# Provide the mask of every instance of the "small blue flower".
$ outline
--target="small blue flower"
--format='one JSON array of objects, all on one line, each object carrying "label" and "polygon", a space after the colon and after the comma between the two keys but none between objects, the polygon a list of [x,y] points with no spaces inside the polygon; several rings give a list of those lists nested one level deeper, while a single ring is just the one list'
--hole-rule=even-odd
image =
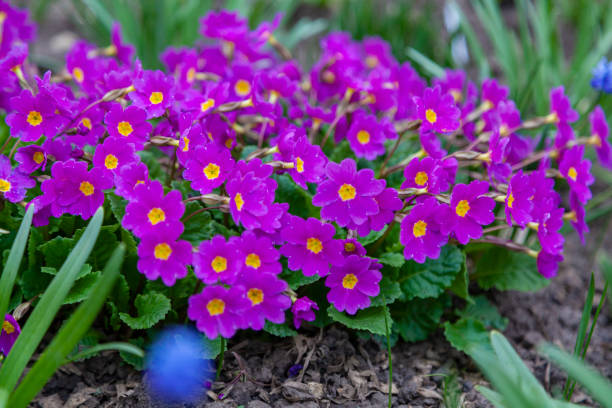
[{"label": "small blue flower", "polygon": [[165,330],[152,345],[148,354],[146,367],[148,375],[147,380],[150,392],[156,397],[168,403],[194,403],[202,399],[215,374],[212,360],[205,358],[210,354],[206,349],[202,336],[195,331],[184,327],[176,327]]},{"label": "small blue flower", "polygon": [[605,92],[606,93],[612,93],[612,62],[607,61],[606,57],[602,57],[601,59],[592,71],[593,76],[590,82],[591,86],[596,90]]}]

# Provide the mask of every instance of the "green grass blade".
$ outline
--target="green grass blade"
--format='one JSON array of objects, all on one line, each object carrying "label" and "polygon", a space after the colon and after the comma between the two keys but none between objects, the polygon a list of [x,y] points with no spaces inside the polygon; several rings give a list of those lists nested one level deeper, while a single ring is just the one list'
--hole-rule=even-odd
[{"label": "green grass blade", "polygon": [[96,241],[104,216],[102,207],[100,207],[92,218],[78,243],[69,255],[57,274],[41,297],[39,302],[28,319],[21,333],[0,369],[0,388],[13,390],[20,376],[52,322],[64,299],[71,288],[78,273],[88,257]]},{"label": "green grass blade", "polygon": [[80,0],[91,12],[104,26],[110,33],[113,21],[113,18],[111,14],[101,1],[97,0]]},{"label": "green grass blade", "polygon": [[28,373],[12,395],[8,405],[17,408],[26,407],[31,400],[36,396],[53,374],[65,361],[66,356],[70,353],[92,324],[104,302],[108,294],[111,290],[120,271],[125,251],[125,244],[119,244],[108,261],[101,276],[96,283],[89,297],[79,306],[66,323],[60,330],[51,343]]},{"label": "green grass blade", "polygon": [[12,246],[6,263],[0,278],[0,319],[4,320],[4,317],[7,312],[14,284],[23,256],[28,239],[35,206],[31,205],[25,214]]},{"label": "green grass blade", "polygon": [[555,363],[585,388],[593,398],[601,404],[605,408],[612,408],[612,384],[606,379],[576,357],[565,352],[550,344],[547,344],[540,347],[540,351],[547,357]]},{"label": "green grass blade", "polygon": [[142,349],[130,343],[122,342],[111,342],[107,343],[99,344],[98,345],[88,348],[78,353],[71,356],[67,361],[76,361],[88,358],[93,356],[101,352],[106,351],[117,351],[132,354],[138,357],[144,358],[145,354]]},{"label": "green grass blade", "polygon": [[502,397],[500,394],[484,386],[476,385],[476,390],[480,393],[490,402],[497,408],[507,408]]},{"label": "green grass blade", "polygon": [[457,5],[456,9],[460,17],[460,29],[465,36],[466,40],[469,45],[469,49],[472,53],[479,68],[479,75],[481,80],[490,76],[490,65],[482,44],[472,27],[472,26],[461,8]]},{"label": "green grass blade", "polygon": [[421,66],[424,71],[433,77],[443,77],[445,73],[444,69],[439,65],[429,58],[420,52],[413,48],[408,47],[406,51],[408,57],[415,62]]}]

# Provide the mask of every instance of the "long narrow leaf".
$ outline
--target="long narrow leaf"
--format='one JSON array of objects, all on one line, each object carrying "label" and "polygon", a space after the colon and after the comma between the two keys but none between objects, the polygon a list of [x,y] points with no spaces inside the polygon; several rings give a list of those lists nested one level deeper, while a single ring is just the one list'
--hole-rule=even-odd
[{"label": "long narrow leaf", "polygon": [[0,319],[4,320],[4,317],[7,312],[12,292],[13,287],[28,239],[35,206],[31,205],[26,212],[9,253],[7,261],[0,278]]},{"label": "long narrow leaf", "polygon": [[427,73],[433,77],[444,77],[444,69],[425,55],[413,48],[409,47],[406,51],[408,57],[420,65]]},{"label": "long narrow leaf", "polygon": [[113,286],[121,268],[125,251],[125,246],[122,242],[114,251],[106,265],[102,275],[98,280],[91,292],[91,296],[79,306],[28,373],[12,395],[8,406],[17,408],[26,407],[29,403],[44,386],[54,373],[63,363],[68,355],[87,331],[93,322]]},{"label": "long narrow leaf", "polygon": [[20,376],[52,322],[64,299],[71,288],[79,271],[87,259],[96,241],[103,219],[103,210],[101,206],[96,212],[79,241],[45,291],[36,307],[28,319],[21,333],[0,369],[0,388],[13,390]]},{"label": "long narrow leaf", "polygon": [[101,352],[106,351],[118,351],[128,353],[141,358],[144,358],[145,355],[142,349],[130,343],[122,342],[111,342],[107,343],[99,344],[89,348],[69,357],[68,361],[76,361],[88,358],[93,356]]}]

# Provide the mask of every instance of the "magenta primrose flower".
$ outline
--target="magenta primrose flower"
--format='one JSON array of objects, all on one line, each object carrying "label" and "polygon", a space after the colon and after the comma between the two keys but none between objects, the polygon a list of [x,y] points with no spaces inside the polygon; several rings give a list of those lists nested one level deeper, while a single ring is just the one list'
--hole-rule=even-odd
[{"label": "magenta primrose flower", "polygon": [[454,131],[459,128],[460,124],[459,120],[461,113],[454,103],[453,96],[449,93],[442,94],[441,88],[438,86],[425,89],[422,97],[414,97],[414,102],[416,106],[416,117],[422,121],[420,129],[421,133],[432,131],[440,133],[449,133]]},{"label": "magenta primrose flower", "polygon": [[222,185],[231,172],[235,163],[228,149],[219,148],[212,143],[205,146],[197,146],[194,150],[186,164],[186,168],[183,174],[185,179],[191,181],[192,188],[199,191],[203,194],[211,193],[214,189]]},{"label": "magenta primrose flower", "polygon": [[426,157],[422,159],[416,157],[409,162],[404,171],[405,182],[401,185],[401,189],[410,188],[422,189],[432,194],[437,194],[446,191],[449,187],[449,182],[445,176],[444,171],[439,160],[434,159],[430,157]]},{"label": "magenta primrose flower", "polygon": [[196,322],[196,326],[200,331],[204,332],[209,339],[214,339],[220,334],[222,337],[229,338],[233,336],[237,330],[245,327],[244,316],[244,312],[249,306],[249,302],[245,295],[243,286],[234,286],[227,288],[220,286],[206,286],[201,293],[194,295],[189,298],[188,317]]},{"label": "magenta primrose flower", "polygon": [[25,198],[26,190],[35,186],[35,181],[26,175],[12,168],[10,160],[6,156],[0,155],[0,197],[3,197],[9,201],[14,203],[22,201]]},{"label": "magenta primrose flower", "polygon": [[93,159],[94,167],[102,169],[103,173],[112,180],[125,165],[138,164],[140,160],[139,156],[135,154],[133,145],[117,137],[108,137],[102,144],[98,145],[94,154]]},{"label": "magenta primrose flower", "polygon": [[580,238],[583,245],[585,244],[585,234],[589,232],[589,228],[586,222],[585,217],[585,209],[578,199],[575,194],[570,194],[570,207],[573,213],[573,217],[570,219],[570,223],[579,235]]},{"label": "magenta primrose flower", "polygon": [[56,107],[54,99],[46,93],[40,93],[35,96],[28,90],[22,90],[19,96],[12,97],[11,102],[12,111],[6,116],[6,123],[10,128],[12,137],[19,138],[25,142],[32,142],[38,140],[43,134],[47,137],[53,137],[58,131],[61,125],[65,122],[55,113]]},{"label": "magenta primrose flower", "polygon": [[231,237],[229,242],[238,249],[239,255],[239,260],[243,263],[242,268],[243,274],[257,276],[261,274],[270,274],[277,275],[282,272],[282,267],[279,261],[280,255],[278,250],[274,247],[271,239],[267,237],[258,237],[253,231],[246,231],[239,237]]},{"label": "magenta primrose flower", "polygon": [[18,148],[15,154],[15,160],[20,163],[18,168],[21,173],[30,174],[40,168],[44,172],[47,162],[47,156],[44,149],[37,145],[31,145],[19,148]]},{"label": "magenta primrose flower", "polygon": [[19,336],[21,332],[21,329],[18,323],[11,314],[6,314],[3,322],[0,329],[0,352],[6,357],[10,351]]},{"label": "magenta primrose flower", "polygon": [[341,266],[333,266],[330,273],[325,280],[325,286],[331,288],[327,295],[328,300],[338,311],[345,311],[350,314],[354,314],[360,309],[367,308],[371,303],[370,297],[378,295],[380,291],[379,283],[383,276],[376,266],[374,261],[369,258],[350,255]]},{"label": "magenta primrose flower", "polygon": [[589,116],[589,120],[592,134],[591,138],[601,165],[606,168],[612,170],[612,149],[609,140],[609,127],[603,109],[598,105]]},{"label": "magenta primrose flower", "polygon": [[357,240],[353,238],[348,238],[343,241],[343,252],[344,257],[349,257],[347,256],[354,255],[363,256],[366,254],[366,250],[362,244]]},{"label": "magenta primrose flower", "polygon": [[138,248],[138,254],[139,258],[137,266],[139,271],[145,275],[149,280],[155,280],[160,277],[166,286],[173,286],[177,279],[184,278],[187,274],[187,265],[191,264],[192,254],[191,244],[186,241],[176,241],[184,229],[182,224],[175,224],[177,225],[160,227],[157,231],[146,235],[142,238]]},{"label": "magenta primrose flower", "polygon": [[227,284],[234,284],[243,268],[243,261],[239,255],[238,246],[236,241],[232,241],[226,242],[225,238],[221,235],[217,235],[208,241],[202,241],[199,247],[199,251],[194,256],[194,274],[206,284],[213,284],[219,282]]},{"label": "magenta primrose flower", "polygon": [[341,241],[333,239],[335,232],[334,227],[330,224],[325,224],[314,218],[308,218],[306,221],[299,217],[291,216],[287,224],[281,231],[281,236],[286,242],[280,249],[281,254],[288,258],[288,267],[292,270],[301,270],[305,276],[312,276],[316,274],[323,276],[328,275],[330,264],[336,265],[343,262],[343,258],[342,253],[343,245]]},{"label": "magenta primrose flower", "polygon": [[494,79],[485,79],[482,84],[482,93],[481,97],[485,106],[486,110],[489,110],[495,108],[502,102],[506,100],[509,94],[509,87],[502,85],[500,85],[498,81]]},{"label": "magenta primrose flower", "polygon": [[126,65],[130,65],[135,51],[135,47],[129,44],[125,44],[122,37],[120,24],[116,21],[112,23],[111,34],[111,43],[110,50],[109,54],[115,56],[122,64]]},{"label": "magenta primrose flower", "polygon": [[286,170],[297,185],[307,190],[307,182],[314,183],[318,183],[324,178],[325,170],[328,161],[326,157],[319,146],[311,144],[305,136],[295,136],[297,137],[284,138],[279,141],[279,153],[275,154],[275,159],[294,164],[293,168]]},{"label": "magenta primrose flower", "polygon": [[565,152],[558,169],[568,182],[571,192],[574,193],[581,203],[585,204],[592,196],[589,186],[594,183],[594,178],[590,171],[591,165],[591,161],[583,158],[584,152],[584,146],[575,146]]},{"label": "magenta primrose flower", "polygon": [[562,255],[555,253],[549,253],[541,249],[537,256],[537,264],[538,272],[547,279],[551,279],[552,277],[556,276],[559,264],[564,259]]},{"label": "magenta primrose flower", "polygon": [[135,190],[136,186],[149,183],[148,167],[143,163],[135,163],[125,165],[119,170],[118,174],[115,178],[115,194],[116,194],[130,201],[136,198]]},{"label": "magenta primrose flower", "polygon": [[559,231],[563,225],[563,220],[564,208],[556,208],[546,214],[544,218],[540,222],[538,228],[538,237],[543,251],[553,254],[561,253],[563,249],[564,239],[563,235]]},{"label": "magenta primrose flower", "polygon": [[164,196],[163,186],[159,181],[155,180],[149,183],[138,185],[134,190],[134,200],[128,203],[122,223],[123,227],[132,231],[137,237],[141,238],[163,227],[175,227],[183,214],[185,209],[180,192],[176,190],[171,190],[168,194]]},{"label": "magenta primrose flower", "polygon": [[243,274],[240,284],[245,288],[246,297],[249,302],[249,306],[244,310],[243,314],[245,325],[255,330],[262,330],[266,320],[279,324],[285,321],[285,312],[291,305],[291,299],[283,293],[288,287],[287,283],[283,280],[272,274],[251,274]]},{"label": "magenta primrose flower", "polygon": [[495,206],[495,202],[492,198],[485,196],[489,189],[489,183],[475,180],[468,184],[458,184],[453,188],[450,205],[447,209],[444,221],[441,225],[443,233],[447,234],[453,232],[458,241],[462,244],[467,244],[470,239],[478,239],[482,234],[482,226],[492,223],[494,219],[494,215],[493,210]]},{"label": "magenta primrose flower", "polygon": [[442,232],[441,219],[440,214],[445,212],[444,206],[438,203],[434,197],[427,197],[412,208],[410,212],[402,221],[400,227],[400,243],[405,246],[404,251],[404,255],[406,259],[412,259],[419,263],[423,263],[427,258],[436,259],[439,257],[441,248],[448,242],[449,234]]},{"label": "magenta primrose flower", "polygon": [[505,203],[506,205],[505,210],[506,218],[508,225],[512,225],[512,219],[522,228],[524,228],[528,222],[532,221],[533,200],[532,200],[535,193],[535,189],[528,176],[523,174],[522,169],[510,179]]},{"label": "magenta primrose flower", "polygon": [[304,296],[296,299],[291,308],[291,311],[294,317],[293,320],[295,328],[298,329],[300,328],[303,321],[311,322],[315,320],[316,316],[314,310],[319,310],[318,306],[315,302]]},{"label": "magenta primrose flower", "polygon": [[136,90],[128,94],[129,98],[133,101],[134,105],[146,111],[147,119],[161,117],[174,101],[174,82],[171,76],[167,76],[161,71],[157,70],[155,71],[143,71],[142,76],[134,81],[134,86]]},{"label": "magenta primrose flower", "polygon": [[563,85],[552,89],[549,94],[550,102],[550,108],[551,112],[550,115],[552,123],[569,123],[574,122],[579,119],[579,115],[571,106],[571,102],[565,94]]},{"label": "magenta primrose flower", "polygon": [[105,121],[109,135],[112,137],[118,137],[127,142],[134,144],[136,150],[140,150],[148,139],[152,129],[152,125],[146,121],[147,115],[145,111],[135,106],[129,106],[124,110],[119,103],[113,103],[111,108],[105,117]]},{"label": "magenta primrose flower", "polygon": [[383,128],[378,122],[377,118],[373,115],[365,114],[360,110],[354,117],[347,134],[347,139],[351,148],[357,157],[364,157],[369,160],[372,160],[386,152],[384,144],[386,139]]},{"label": "magenta primrose flower", "polygon": [[358,225],[351,222],[348,226],[348,228],[356,230],[361,237],[367,236],[372,230],[377,231],[381,230],[393,220],[396,211],[402,210],[403,202],[398,196],[397,190],[390,188],[385,188],[381,193],[374,197],[379,209],[378,213],[369,216],[366,222]]},{"label": "magenta primrose flower", "polygon": [[374,178],[374,171],[370,169],[362,169],[358,171],[355,161],[351,159],[345,159],[339,164],[330,161],[325,169],[328,179],[319,184],[317,191],[312,200],[313,205],[321,207],[321,219],[335,221],[338,225],[343,227],[351,223],[360,225],[367,221],[368,217],[379,212],[379,207],[374,197],[382,192],[386,184],[384,180],[378,180]]}]

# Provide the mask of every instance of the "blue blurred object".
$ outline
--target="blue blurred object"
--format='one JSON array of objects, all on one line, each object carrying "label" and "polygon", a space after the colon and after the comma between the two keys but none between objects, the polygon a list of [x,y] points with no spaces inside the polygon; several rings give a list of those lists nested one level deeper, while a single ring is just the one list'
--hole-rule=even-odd
[{"label": "blue blurred object", "polygon": [[605,56],[601,58],[601,59],[592,71],[593,76],[590,82],[591,86],[595,89],[607,93],[612,93],[612,62],[608,62]]},{"label": "blue blurred object", "polygon": [[149,350],[146,363],[148,387],[152,395],[167,403],[194,403],[204,398],[206,389],[209,388],[215,374],[213,360],[204,358],[211,353],[206,348],[201,335],[194,330],[186,327],[177,326],[166,330],[160,334]]}]

